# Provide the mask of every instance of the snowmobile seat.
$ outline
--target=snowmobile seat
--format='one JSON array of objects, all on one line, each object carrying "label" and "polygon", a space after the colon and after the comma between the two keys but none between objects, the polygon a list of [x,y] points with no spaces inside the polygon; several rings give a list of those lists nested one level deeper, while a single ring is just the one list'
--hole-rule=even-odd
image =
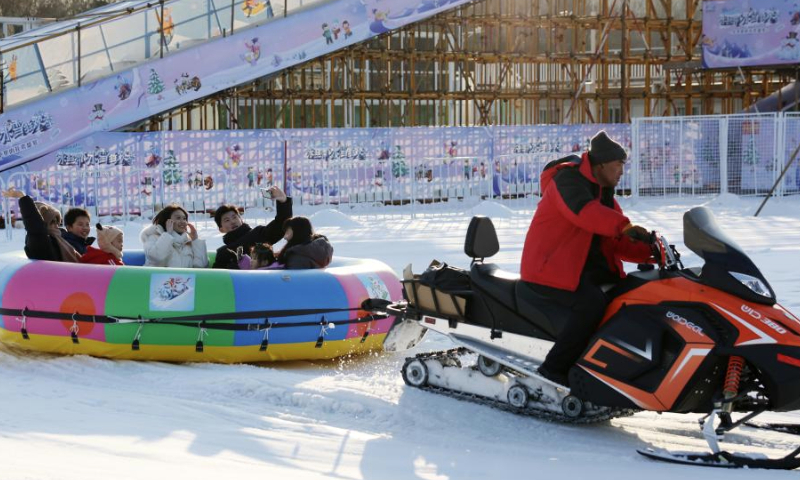
[{"label": "snowmobile seat", "polygon": [[516,284],[519,280],[519,275],[504,271],[494,264],[489,264],[477,263],[472,266],[470,273],[470,279],[474,288],[476,287],[485,292],[499,302],[505,305],[512,310],[516,310],[516,303],[515,296]]},{"label": "snowmobile seat", "polygon": [[499,244],[495,228],[490,218],[482,216],[474,216],[469,224],[465,239],[464,252],[474,261],[480,259],[488,258],[496,254],[499,250]]}]

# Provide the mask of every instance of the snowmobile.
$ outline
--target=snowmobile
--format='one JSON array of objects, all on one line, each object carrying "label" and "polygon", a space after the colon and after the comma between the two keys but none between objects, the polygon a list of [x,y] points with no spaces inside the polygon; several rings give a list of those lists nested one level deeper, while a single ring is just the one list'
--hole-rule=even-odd
[{"label": "snowmobile", "polygon": [[684,214],[684,244],[705,261],[702,267],[685,268],[674,245],[654,231],[646,240],[652,245],[655,263],[640,266],[616,286],[604,288],[610,300],[603,321],[579,360],[568,372],[568,385],[560,385],[539,375],[537,368],[559,333],[566,310],[522,285],[519,276],[484,261],[500,250],[492,219],[474,216],[466,233],[465,252],[472,260],[467,281],[457,288],[423,281],[406,269],[403,282],[405,301],[382,307],[397,318],[384,343],[385,350],[398,351],[415,346],[429,329],[448,336],[457,346],[447,351],[424,353],[408,358],[401,370],[404,381],[410,386],[557,421],[576,423],[596,422],[644,411],[706,414],[701,421],[702,432],[712,452],[696,454],[647,449],[638,452],[658,460],[697,465],[791,469],[800,467],[800,448],[779,459],[759,458],[726,452],[718,445],[725,433],[744,424],[800,435],[798,425],[751,423],[752,418],[766,411],[782,412],[800,409],[800,320],[777,303],[773,289],[750,258],[717,225],[710,210],[700,206]]}]

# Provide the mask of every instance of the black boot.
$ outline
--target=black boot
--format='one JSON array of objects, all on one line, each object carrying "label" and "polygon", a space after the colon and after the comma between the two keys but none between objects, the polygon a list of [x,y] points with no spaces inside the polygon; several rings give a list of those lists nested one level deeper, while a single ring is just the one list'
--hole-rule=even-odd
[{"label": "black boot", "polygon": [[543,377],[549,380],[565,387],[569,388],[569,383],[567,374],[559,372],[551,371],[542,364],[538,369],[538,373]]}]

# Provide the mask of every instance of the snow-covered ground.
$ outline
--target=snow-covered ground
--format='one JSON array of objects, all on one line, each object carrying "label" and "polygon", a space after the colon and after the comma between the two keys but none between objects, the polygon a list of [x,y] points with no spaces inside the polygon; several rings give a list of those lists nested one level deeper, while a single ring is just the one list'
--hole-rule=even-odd
[{"label": "snow-covered ground", "polygon": [[[796,472],[737,471],[659,464],[637,455],[634,449],[648,445],[679,450],[705,450],[705,443],[697,428],[698,415],[641,413],[605,424],[579,427],[548,423],[408,388],[398,372],[408,352],[318,362],[248,365],[171,364],[114,361],[85,357],[63,357],[14,351],[0,345],[0,461],[0,479],[94,479],[229,478],[458,479],[559,478],[628,479],[721,478],[795,478]],[[493,260],[504,268],[516,272],[531,212],[489,202],[465,211],[435,216],[350,216],[332,211],[317,212],[312,219],[334,244],[337,255],[376,257],[399,273],[409,261],[420,272],[432,258],[467,267],[462,240],[472,213],[491,214],[498,230],[502,250]],[[782,304],[800,314],[800,198],[773,200],[757,219],[752,216],[760,200],[726,196],[701,199],[621,200],[623,207],[635,223],[660,230],[679,246],[689,266],[699,259],[682,247],[682,212],[701,203],[713,209],[721,225],[752,257],[771,282]],[[742,444],[732,450],[773,455],[796,448],[798,439],[768,432],[743,431],[728,438]],[[125,248],[140,248],[138,233],[143,224],[131,223],[125,226]],[[222,241],[212,222],[202,222],[200,232],[215,249]],[[412,353],[450,347],[445,340],[430,335]],[[21,249],[23,235],[17,230],[13,240],[0,239],[0,251]],[[769,419],[800,424],[800,413],[774,415]],[[251,212],[251,223],[264,223],[264,212]]]}]

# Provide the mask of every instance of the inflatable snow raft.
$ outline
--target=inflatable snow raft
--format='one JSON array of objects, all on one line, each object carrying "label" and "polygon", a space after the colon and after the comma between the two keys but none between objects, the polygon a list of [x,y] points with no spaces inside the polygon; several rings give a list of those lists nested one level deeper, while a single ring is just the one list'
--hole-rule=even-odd
[{"label": "inflatable snow raft", "polygon": [[2,294],[0,309],[0,342],[28,350],[65,354],[85,354],[104,358],[188,362],[215,362],[228,363],[331,358],[379,349],[394,317],[376,316],[359,308],[367,298],[399,301],[402,295],[399,281],[391,269],[380,261],[339,257],[325,270],[271,270],[235,271],[212,269],[179,269],[143,267],[143,252],[125,251],[126,266],[107,266],[27,260],[16,255],[0,255],[0,287]]}]

